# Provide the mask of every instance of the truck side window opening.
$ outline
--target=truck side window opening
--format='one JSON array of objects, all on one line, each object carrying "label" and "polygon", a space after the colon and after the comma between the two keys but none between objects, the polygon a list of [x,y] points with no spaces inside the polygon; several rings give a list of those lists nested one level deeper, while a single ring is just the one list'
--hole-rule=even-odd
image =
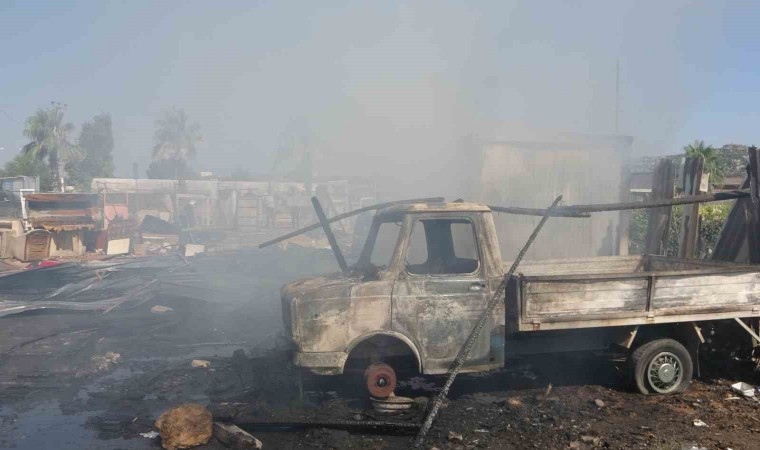
[{"label": "truck side window opening", "polygon": [[401,227],[400,223],[390,222],[385,222],[380,224],[372,251],[370,259],[371,264],[378,267],[389,267],[397,242]]},{"label": "truck side window opening", "polygon": [[478,252],[473,225],[470,221],[463,219],[422,219],[415,223],[410,240],[406,260],[406,268],[409,273],[422,275],[429,274],[467,274],[475,272],[478,267]]},{"label": "truck side window opening", "polygon": [[413,226],[410,242],[407,252],[406,260],[407,262],[407,266],[411,265],[416,266],[424,264],[428,259],[428,253],[427,244],[424,226],[421,222],[416,222]]}]

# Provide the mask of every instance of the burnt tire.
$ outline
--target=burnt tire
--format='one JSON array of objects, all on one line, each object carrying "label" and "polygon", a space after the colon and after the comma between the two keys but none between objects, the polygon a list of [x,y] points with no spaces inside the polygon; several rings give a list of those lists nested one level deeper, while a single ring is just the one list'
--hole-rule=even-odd
[{"label": "burnt tire", "polygon": [[646,343],[635,349],[629,358],[629,366],[635,387],[640,393],[648,395],[653,394],[670,394],[681,393],[689,387],[693,374],[693,362],[688,350],[678,341],[671,339],[658,339]]}]

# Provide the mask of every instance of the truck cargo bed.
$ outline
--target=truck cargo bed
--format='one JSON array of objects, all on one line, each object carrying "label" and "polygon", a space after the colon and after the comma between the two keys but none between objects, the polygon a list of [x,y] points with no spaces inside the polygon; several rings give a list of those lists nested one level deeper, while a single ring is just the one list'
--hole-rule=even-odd
[{"label": "truck cargo bed", "polygon": [[684,259],[650,255],[638,256],[606,257],[524,262],[509,282],[506,293],[506,332],[549,330],[682,322],[760,316],[760,266],[754,266],[706,260]]}]

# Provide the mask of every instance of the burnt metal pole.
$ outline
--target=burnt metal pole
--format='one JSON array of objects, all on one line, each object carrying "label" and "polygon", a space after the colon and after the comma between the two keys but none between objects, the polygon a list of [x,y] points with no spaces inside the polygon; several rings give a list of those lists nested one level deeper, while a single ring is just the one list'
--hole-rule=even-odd
[{"label": "burnt metal pole", "polygon": [[326,235],[341,271],[346,272],[348,271],[348,266],[344,257],[339,247],[336,239],[331,229],[331,227],[318,199],[315,195],[311,200],[317,216]]},{"label": "burnt metal pole", "polygon": [[548,219],[552,214],[553,209],[558,205],[562,198],[561,194],[554,201],[550,207],[546,210],[544,215],[524,245],[494,293],[487,306],[479,318],[470,335],[453,363],[449,376],[443,388],[436,399],[426,418],[424,423],[417,436],[415,443],[415,448],[421,448],[425,438],[440,408],[440,407],[456,377],[467,359],[471,350],[475,343],[487,319],[491,314],[505,292],[507,283],[516,270],[521,261]]},{"label": "burnt metal pole", "polygon": [[[414,203],[439,203],[445,200],[441,197],[435,197],[431,198],[424,198],[396,201],[377,204],[364,207],[338,215],[328,219],[328,223],[332,223],[365,212],[372,211],[395,205]],[[321,227],[321,223],[315,223],[273,239],[262,243],[257,246],[260,248],[264,248],[304,233]]]}]

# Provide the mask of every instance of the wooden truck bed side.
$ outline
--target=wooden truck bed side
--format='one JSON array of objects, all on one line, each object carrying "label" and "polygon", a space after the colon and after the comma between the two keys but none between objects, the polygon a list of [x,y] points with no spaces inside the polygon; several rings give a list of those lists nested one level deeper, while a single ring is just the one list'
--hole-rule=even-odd
[{"label": "wooden truck bed side", "polygon": [[745,317],[760,316],[760,267],[719,262],[648,256],[591,258],[577,260],[528,263],[522,272],[510,280],[506,295],[506,332],[568,329],[697,321]]}]

